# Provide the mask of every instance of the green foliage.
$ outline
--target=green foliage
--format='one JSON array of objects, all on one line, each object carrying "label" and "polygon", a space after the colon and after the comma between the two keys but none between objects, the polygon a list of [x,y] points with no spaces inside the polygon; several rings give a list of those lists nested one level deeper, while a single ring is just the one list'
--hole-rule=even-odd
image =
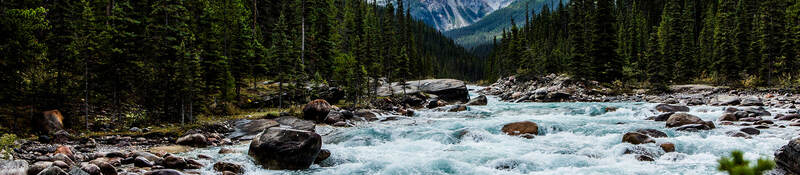
[{"label": "green foliage", "polygon": [[750,161],[743,158],[743,152],[738,150],[732,152],[730,157],[724,157],[718,160],[718,170],[726,172],[731,175],[760,175],[767,171],[772,170],[775,166],[775,162],[771,160],[762,158],[757,160],[756,164],[754,166],[750,166]]},{"label": "green foliage", "polygon": [[0,138],[0,152],[4,153],[0,158],[5,159],[11,159],[12,157],[11,153],[12,153],[14,148],[18,148],[20,146],[13,143],[17,140],[17,136],[13,134],[3,134]]}]

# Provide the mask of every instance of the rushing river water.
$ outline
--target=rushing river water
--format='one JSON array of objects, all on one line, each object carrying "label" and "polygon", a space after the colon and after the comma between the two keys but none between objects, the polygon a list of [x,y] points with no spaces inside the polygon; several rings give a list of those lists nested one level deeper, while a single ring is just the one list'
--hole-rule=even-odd
[{"label": "rushing river water", "polygon": [[[317,132],[323,135],[323,148],[332,151],[331,157],[322,163],[313,165],[310,169],[301,171],[284,171],[264,170],[254,164],[246,154],[248,145],[241,145],[229,147],[240,152],[235,154],[217,154],[218,148],[200,149],[182,155],[189,156],[203,154],[211,156],[214,160],[200,160],[207,164],[202,174],[214,174],[212,164],[221,160],[245,165],[247,174],[562,174],[719,174],[716,169],[717,160],[735,150],[743,150],[747,159],[766,157],[772,158],[775,150],[786,144],[798,132],[795,127],[762,129],[761,134],[749,139],[727,136],[725,132],[743,128],[739,126],[718,125],[715,130],[695,132],[682,132],[664,127],[665,123],[644,119],[657,114],[653,110],[656,104],[642,103],[511,103],[499,101],[494,97],[489,97],[489,106],[470,106],[468,111],[455,113],[426,111],[417,111],[416,115],[394,121],[370,123],[350,128],[337,128],[318,126]],[[669,138],[655,138],[658,143],[671,142],[676,145],[676,152],[664,153],[657,144],[645,144],[638,147],[658,156],[651,162],[638,161],[633,154],[624,154],[625,150],[635,146],[621,142],[622,134],[642,128],[657,129],[668,134]],[[539,135],[532,139],[504,135],[500,130],[504,124],[525,120],[536,122],[539,126]],[[723,112],[724,107],[698,106],[692,108],[690,113],[703,119],[715,121]],[[615,112],[604,112],[607,106],[619,107]],[[786,111],[778,109],[771,109],[773,115]]]}]

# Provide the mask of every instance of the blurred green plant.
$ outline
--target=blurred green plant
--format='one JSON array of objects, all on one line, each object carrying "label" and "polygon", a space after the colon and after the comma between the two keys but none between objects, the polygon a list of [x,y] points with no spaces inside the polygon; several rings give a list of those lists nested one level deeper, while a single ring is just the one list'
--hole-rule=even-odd
[{"label": "blurred green plant", "polygon": [[11,154],[13,150],[13,149],[17,147],[14,143],[15,140],[17,140],[17,136],[14,134],[3,134],[0,138],[0,151],[2,154],[0,158],[5,159],[11,159]]},{"label": "blurred green plant", "polygon": [[762,175],[763,173],[772,169],[775,167],[775,162],[772,160],[764,158],[758,159],[755,166],[750,166],[750,161],[743,158],[743,152],[738,150],[731,152],[731,157],[724,157],[718,160],[719,164],[718,169],[720,171],[724,171],[731,175]]}]

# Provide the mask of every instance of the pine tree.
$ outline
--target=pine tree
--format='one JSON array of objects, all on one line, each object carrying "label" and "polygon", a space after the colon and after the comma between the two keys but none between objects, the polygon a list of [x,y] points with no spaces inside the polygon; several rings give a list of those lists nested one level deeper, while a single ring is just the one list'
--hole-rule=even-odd
[{"label": "pine tree", "polygon": [[588,6],[584,0],[576,0],[570,1],[571,5],[570,10],[571,18],[569,26],[570,32],[570,41],[572,46],[571,53],[570,65],[572,76],[579,77],[591,78],[591,59],[588,55],[587,40],[587,27],[588,22],[586,18],[586,14]]},{"label": "pine tree", "polygon": [[615,27],[616,17],[614,17],[613,10],[614,0],[598,0],[596,14],[591,16],[596,26],[596,31],[593,31],[592,52],[590,52],[590,56],[593,62],[596,67],[595,72],[600,74],[598,78],[599,81],[610,82],[622,77],[622,72],[621,68],[623,63],[617,53],[618,44],[616,35],[617,31]]},{"label": "pine tree", "polygon": [[736,1],[721,1],[717,14],[716,26],[714,32],[714,49],[713,53],[714,61],[712,64],[712,69],[717,71],[718,75],[722,76],[726,80],[734,80],[739,76],[741,62],[737,59],[739,54],[736,49],[735,30],[735,15]]},{"label": "pine tree", "polygon": [[682,31],[684,23],[682,20],[681,0],[668,0],[664,8],[661,19],[661,22],[658,28],[658,40],[662,62],[666,64],[664,70],[669,72],[661,73],[668,76],[667,81],[671,80],[675,77],[686,74],[685,70],[675,69],[679,66],[683,66],[687,65],[682,61],[686,58],[681,53],[682,37],[681,33],[686,33]]},{"label": "pine tree", "polygon": [[737,58],[739,62],[743,63],[743,67],[749,75],[754,75],[758,74],[758,68],[760,60],[758,58],[758,52],[757,45],[754,45],[755,35],[754,37],[755,31],[753,25],[755,21],[754,20],[755,11],[758,9],[757,5],[758,1],[743,0],[739,0],[736,12],[736,29],[735,27],[736,35],[736,49],[739,53]]},{"label": "pine tree", "polygon": [[759,41],[758,39],[761,49],[761,62],[769,64],[767,67],[762,68],[762,76],[766,76],[767,80],[771,80],[777,76],[781,76],[780,73],[793,73],[798,72],[793,69],[797,64],[795,60],[792,59],[785,54],[786,48],[788,47],[785,32],[786,28],[785,11],[787,5],[784,0],[766,0],[761,2],[760,10]]}]

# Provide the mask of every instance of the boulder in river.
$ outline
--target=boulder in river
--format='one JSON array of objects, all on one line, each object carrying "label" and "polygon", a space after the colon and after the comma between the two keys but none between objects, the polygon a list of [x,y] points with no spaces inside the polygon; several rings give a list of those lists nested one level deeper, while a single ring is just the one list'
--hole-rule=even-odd
[{"label": "boulder in river", "polygon": [[746,133],[750,135],[758,135],[760,134],[760,130],[759,130],[755,128],[747,127],[749,128],[741,128],[740,131]]},{"label": "boulder in river", "polygon": [[183,175],[185,174],[181,172],[176,170],[170,169],[157,169],[159,170],[155,170],[144,173],[144,175]]},{"label": "boulder in river", "polygon": [[190,134],[177,139],[176,144],[189,146],[202,147],[209,145],[209,143],[207,139],[203,134],[196,133],[194,134]]},{"label": "boulder in river", "polygon": [[315,163],[320,163],[325,160],[329,158],[331,154],[331,152],[329,150],[325,149],[321,149],[321,150],[318,156],[315,161]]},{"label": "boulder in river", "polygon": [[775,152],[775,161],[777,165],[777,168],[779,168],[795,174],[800,174],[800,138],[796,138],[791,140],[788,144],[782,147]]},{"label": "boulder in river", "polygon": [[743,106],[762,106],[764,105],[761,98],[754,96],[750,96],[742,99],[740,105]]},{"label": "boulder in river", "polygon": [[312,101],[305,105],[303,109],[303,119],[314,121],[322,123],[325,119],[331,109],[331,105],[326,101],[322,99],[317,99]]},{"label": "boulder in river", "polygon": [[725,113],[717,119],[719,120],[717,121],[738,121],[738,117],[736,117],[736,115],[732,113]]},{"label": "boulder in river", "polygon": [[255,138],[251,143],[249,149],[248,154],[254,159],[256,164],[262,165],[265,169],[282,170],[294,170],[307,169],[316,159],[321,149],[322,143],[321,136],[313,132],[302,130],[274,127],[266,130]]},{"label": "boulder in river", "polygon": [[290,128],[295,129],[309,131],[313,132],[315,129],[316,125],[312,121],[300,119],[295,117],[289,116],[283,116],[285,117],[281,117],[274,119],[281,125],[292,127]]},{"label": "boulder in river", "polygon": [[236,174],[240,174],[244,173],[245,170],[243,166],[238,164],[227,162],[218,162],[213,165],[213,168],[215,171],[222,172],[228,171]]},{"label": "boulder in river", "polygon": [[509,135],[516,136],[520,136],[526,138],[532,138],[536,135],[538,135],[538,126],[536,123],[528,121],[523,121],[519,122],[516,122],[507,124],[503,126],[501,130],[505,133]]},{"label": "boulder in river", "polygon": [[671,116],[676,113],[672,112],[668,112],[666,113],[660,114],[656,116],[652,117],[652,120],[657,121],[665,121]]},{"label": "boulder in river", "polygon": [[37,175],[70,175],[62,169],[56,166],[52,166],[50,167],[45,169],[38,173]]},{"label": "boulder in river", "polygon": [[651,137],[658,138],[668,137],[669,136],[665,133],[661,131],[654,129],[639,129],[635,131],[639,133],[641,133],[647,135]]},{"label": "boulder in river", "polygon": [[664,104],[660,104],[656,106],[656,110],[660,111],[661,112],[689,112],[690,110],[689,108],[685,106],[675,105]]},{"label": "boulder in river", "polygon": [[655,140],[654,140],[647,135],[641,133],[635,132],[631,132],[624,134],[622,138],[622,142],[624,142],[634,144],[640,144],[651,143],[655,143]]},{"label": "boulder in river", "polygon": [[486,96],[485,95],[481,95],[475,98],[470,100],[467,104],[467,105],[476,106],[483,106],[488,104],[488,100]]},{"label": "boulder in river", "polygon": [[665,142],[659,145],[664,151],[668,153],[670,152],[674,152],[675,150],[675,144],[674,144],[670,142]]},{"label": "boulder in river", "polygon": [[393,83],[387,83],[377,89],[378,96],[383,96],[383,97],[395,95],[411,94],[421,92],[436,95],[438,99],[450,102],[456,102],[456,101],[464,103],[468,101],[468,90],[465,83],[463,81],[452,79],[430,79],[426,80],[409,81],[403,84],[397,82]]},{"label": "boulder in river", "polygon": [[667,119],[666,123],[666,127],[678,127],[689,124],[707,124],[707,123],[698,117],[690,114],[684,113],[677,113],[672,115]]},{"label": "boulder in river", "polygon": [[269,119],[265,119],[251,120],[244,119],[242,120],[238,120],[234,122],[234,131],[228,137],[230,138],[244,140],[251,140],[256,135],[260,133],[264,130],[268,128],[277,126],[281,125],[277,121]]}]

